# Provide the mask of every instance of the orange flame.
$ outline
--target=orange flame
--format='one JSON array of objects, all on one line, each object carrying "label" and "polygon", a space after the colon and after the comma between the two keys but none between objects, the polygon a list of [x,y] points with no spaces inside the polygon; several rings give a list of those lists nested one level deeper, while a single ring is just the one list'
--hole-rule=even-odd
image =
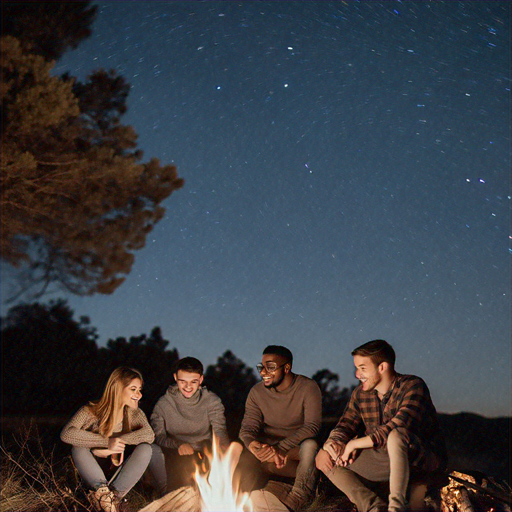
[{"label": "orange flame", "polygon": [[248,493],[239,493],[234,489],[233,480],[233,475],[243,447],[237,443],[232,443],[227,451],[223,452],[219,449],[218,444],[214,438],[212,456],[208,455],[210,469],[206,474],[206,461],[202,461],[201,468],[196,468],[195,477],[201,499],[202,512],[252,512],[253,508]]}]

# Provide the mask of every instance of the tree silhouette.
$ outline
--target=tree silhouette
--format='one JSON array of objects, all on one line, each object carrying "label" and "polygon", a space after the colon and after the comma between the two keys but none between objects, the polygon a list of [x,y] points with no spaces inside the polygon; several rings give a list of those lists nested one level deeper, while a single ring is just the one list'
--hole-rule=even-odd
[{"label": "tree silhouette", "polygon": [[111,371],[119,366],[133,366],[142,372],[145,382],[141,406],[148,415],[155,402],[165,391],[172,380],[172,371],[179,357],[176,349],[167,350],[169,342],[163,338],[160,327],[154,327],[149,336],[143,334],[126,339],[121,337],[109,341],[106,348],[98,348],[96,328],[91,327],[88,317],[81,317],[78,321],[73,318],[73,312],[63,299],[45,304],[38,303],[18,305],[10,309],[7,316],[1,319],[2,393],[2,414],[32,415],[47,414],[69,414],[89,401],[99,399]]},{"label": "tree silhouette", "polygon": [[226,416],[228,433],[232,439],[237,438],[240,428],[245,408],[245,401],[250,390],[258,381],[253,370],[240,360],[228,349],[221,357],[219,357],[216,364],[208,366],[205,375],[205,382],[206,386],[220,397],[226,410]]},{"label": "tree silhouette", "polygon": [[[87,2],[77,9],[69,5],[58,10],[64,41],[60,46],[53,43],[52,36],[31,17],[38,14],[39,8],[27,8],[23,15],[16,2],[8,2],[11,12],[16,12],[13,34],[19,37],[2,36],[1,49],[2,86],[0,90],[2,109],[0,204],[2,210],[0,248],[1,259],[21,268],[22,292],[35,289],[39,297],[52,283],[76,294],[111,293],[122,283],[132,267],[135,251],[144,247],[147,235],[165,213],[161,203],[183,184],[173,165],[161,165],[157,158],[141,164],[142,152],[136,149],[137,135],[131,126],[122,125],[120,119],[125,112],[129,85],[113,71],[97,70],[83,84],[66,75],[60,78],[51,75],[53,63],[46,60],[52,51],[58,56],[69,47],[74,47],[86,35],[94,13],[86,8]],[[74,38],[69,34],[74,20],[81,23]],[[40,28],[30,33],[34,23]],[[76,2],[59,2],[56,4],[72,4]]]},{"label": "tree silhouette", "polygon": [[320,388],[322,395],[322,414],[324,419],[336,419],[341,416],[350,398],[351,393],[354,387],[340,389],[338,385],[339,380],[339,376],[328,369],[323,369],[317,371],[311,378],[316,381]]},{"label": "tree silhouette", "polygon": [[26,415],[63,413],[75,409],[99,393],[99,384],[96,377],[97,360],[96,330],[90,326],[88,317],[82,317],[79,321],[73,320],[73,313],[63,299],[44,305],[39,303],[18,305],[10,310],[6,318],[2,320],[2,342],[1,346],[2,364],[2,404],[3,414],[22,414]]},{"label": "tree silhouette", "polygon": [[18,39],[27,51],[41,56],[46,60],[58,60],[66,50],[76,48],[79,43],[91,35],[90,27],[96,16],[97,6],[90,6],[91,1],[75,1],[44,2],[26,1],[1,1],[2,18],[9,21],[2,25],[2,32],[5,36],[9,35]]},{"label": "tree silhouette", "polygon": [[148,337],[144,334],[130,337],[128,341],[124,337],[108,340],[106,348],[100,349],[99,358],[105,371],[105,380],[113,369],[121,365],[134,367],[142,373],[144,380],[143,397],[141,401],[141,407],[149,416],[158,398],[164,394],[167,388],[173,381],[173,369],[179,358],[178,352],[175,348],[171,350],[167,350],[169,342],[163,338],[160,327],[154,327]]}]

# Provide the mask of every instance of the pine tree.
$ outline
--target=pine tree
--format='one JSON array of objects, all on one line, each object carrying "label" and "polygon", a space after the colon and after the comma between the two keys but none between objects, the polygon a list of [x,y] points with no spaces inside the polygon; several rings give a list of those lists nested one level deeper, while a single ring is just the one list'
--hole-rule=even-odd
[{"label": "pine tree", "polygon": [[[58,50],[44,31],[35,31],[41,38],[38,43],[30,38],[22,38],[24,28],[34,28],[29,16],[14,23],[18,37],[4,36],[1,41],[1,96],[2,114],[0,198],[1,216],[0,254],[3,260],[19,268],[26,289],[36,289],[39,296],[51,283],[56,284],[76,294],[111,293],[123,282],[134,261],[134,251],[144,247],[147,235],[165,213],[161,204],[172,192],[183,185],[174,165],[163,165],[155,158],[141,164],[142,152],[137,150],[137,135],[132,127],[121,124],[120,118],[125,112],[129,86],[122,77],[112,71],[98,70],[82,83],[67,75],[59,78],[51,75],[54,62],[47,60],[49,55],[59,56],[66,48],[75,46],[86,32],[92,15],[84,16],[85,30],[75,30],[81,36],[76,39],[64,37],[72,25],[62,22],[65,28],[60,33],[66,42]],[[71,20],[79,17],[76,10],[71,9]],[[76,2],[58,2],[58,4],[72,4]]]}]

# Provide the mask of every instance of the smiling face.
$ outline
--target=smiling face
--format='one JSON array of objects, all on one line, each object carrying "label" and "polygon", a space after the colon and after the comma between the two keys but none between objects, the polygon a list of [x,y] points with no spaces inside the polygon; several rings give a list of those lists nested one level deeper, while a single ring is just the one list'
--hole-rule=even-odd
[{"label": "smiling face", "polygon": [[370,391],[376,388],[381,382],[382,378],[381,365],[377,366],[370,357],[355,355],[354,358],[354,364],[356,368],[355,377],[361,382],[363,391]]},{"label": "smiling face", "polygon": [[141,389],[142,391],[142,381],[138,378],[134,378],[136,379],[131,380],[129,384],[123,389],[122,394],[122,404],[134,409],[138,409],[139,401],[142,396]]},{"label": "smiling face", "polygon": [[264,354],[262,357],[262,363],[263,367],[260,374],[266,388],[276,388],[282,383],[290,369],[289,364],[284,357],[273,354]]},{"label": "smiling face", "polygon": [[174,375],[176,381],[179,389],[181,393],[184,397],[188,399],[192,397],[197,391],[201,385],[203,381],[203,376],[198,373],[193,373],[182,370],[178,370]]}]

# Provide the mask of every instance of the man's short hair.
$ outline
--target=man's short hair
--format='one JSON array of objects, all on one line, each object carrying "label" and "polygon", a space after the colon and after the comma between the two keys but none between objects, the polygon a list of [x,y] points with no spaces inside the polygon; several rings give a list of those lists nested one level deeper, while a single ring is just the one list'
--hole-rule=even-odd
[{"label": "man's short hair", "polygon": [[269,345],[264,349],[263,354],[263,355],[270,354],[274,355],[278,355],[284,358],[285,359],[291,364],[293,363],[293,356],[291,351],[287,348],[283,346],[277,345]]},{"label": "man's short hair", "polygon": [[197,359],[193,357],[184,357],[177,362],[175,372],[176,374],[180,370],[191,373],[196,373],[202,376],[204,371],[203,364]]},{"label": "man's short hair", "polygon": [[351,352],[352,356],[358,355],[365,357],[370,357],[373,363],[377,366],[386,361],[394,370],[396,356],[394,350],[390,344],[384,340],[379,339],[377,340],[370,341],[358,347]]}]

